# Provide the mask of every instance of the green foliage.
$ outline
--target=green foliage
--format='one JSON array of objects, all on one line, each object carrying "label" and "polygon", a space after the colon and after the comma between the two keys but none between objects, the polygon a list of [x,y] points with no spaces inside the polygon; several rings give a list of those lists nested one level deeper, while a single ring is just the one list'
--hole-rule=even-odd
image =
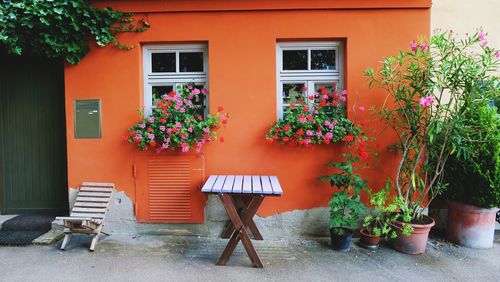
[{"label": "green foliage", "polygon": [[[321,181],[329,182],[331,186],[339,189],[334,194],[329,203],[330,209],[330,227],[333,228],[338,227],[355,228],[360,218],[360,214],[365,211],[365,207],[360,200],[360,192],[363,190],[367,191],[366,181],[362,179],[360,175],[356,173],[353,164],[359,162],[359,157],[355,156],[352,154],[343,154],[344,161],[327,163],[328,165],[336,168],[337,172],[330,175],[320,177]],[[342,229],[334,229],[338,231]]]},{"label": "green foliage", "polygon": [[397,135],[400,139],[389,148],[397,150],[401,153],[401,159],[396,171],[395,186],[396,194],[404,200],[404,207],[411,212],[412,219],[421,219],[423,211],[435,197],[446,189],[447,184],[443,177],[448,158],[454,154],[467,154],[467,148],[463,146],[463,140],[459,128],[463,121],[468,107],[474,107],[477,101],[490,101],[499,95],[498,85],[499,79],[494,72],[498,68],[500,53],[487,46],[486,35],[481,32],[462,40],[456,38],[450,31],[431,37],[430,45],[422,40],[418,42],[411,42],[410,49],[384,59],[382,65],[376,70],[369,69],[364,73],[369,79],[369,86],[383,89],[386,95],[386,102],[376,110],[380,117]]},{"label": "green foliage", "polygon": [[76,64],[88,53],[90,41],[94,41],[98,46],[105,46],[110,43],[122,49],[129,49],[133,47],[124,45],[116,41],[116,33],[129,31],[140,32],[148,28],[148,23],[141,20],[138,25],[134,25],[130,14],[114,11],[109,8],[101,9],[92,7],[89,1],[81,0],[2,0],[0,7],[0,46],[4,46],[10,53],[20,55],[25,51],[34,52],[49,58],[56,58],[63,57],[68,63]]},{"label": "green foliage", "polygon": [[[391,183],[388,181],[385,188],[378,192],[370,194],[370,204],[372,208],[372,213],[365,216],[363,220],[363,227],[372,235],[387,238],[396,238],[398,228],[402,233],[404,235],[410,235],[413,231],[412,226],[408,224],[412,221],[411,213],[412,212],[405,208],[404,199],[398,196],[390,197],[390,189]],[[396,221],[402,222],[401,227],[395,224]]]},{"label": "green foliage", "polygon": [[457,127],[457,135],[460,136],[460,141],[455,154],[450,157],[444,171],[444,179],[449,185],[448,196],[453,199],[460,202],[486,208],[500,207],[500,116],[497,112],[497,108],[482,104],[473,106],[468,106],[463,109],[465,111],[464,118]]}]

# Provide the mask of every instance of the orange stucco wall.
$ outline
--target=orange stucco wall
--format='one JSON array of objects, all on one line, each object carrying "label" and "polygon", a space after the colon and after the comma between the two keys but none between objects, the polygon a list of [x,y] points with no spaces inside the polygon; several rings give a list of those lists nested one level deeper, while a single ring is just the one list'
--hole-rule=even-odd
[{"label": "orange stucco wall", "polygon": [[[225,143],[214,143],[205,147],[205,174],[257,174],[278,175],[284,190],[284,197],[266,200],[259,211],[260,215],[265,216],[285,211],[325,206],[331,196],[331,189],[316,179],[328,171],[324,163],[339,158],[342,145],[318,146],[309,149],[291,148],[265,142],[264,137],[266,131],[276,118],[276,42],[283,40],[345,40],[345,81],[349,94],[349,116],[354,118],[353,106],[363,105],[367,108],[382,101],[384,96],[368,90],[366,80],[361,74],[367,67],[376,65],[381,58],[408,46],[409,41],[421,35],[428,35],[430,30],[430,1],[291,1],[296,7],[286,9],[286,1],[268,1],[264,3],[277,2],[282,6],[258,10],[260,1],[244,11],[238,11],[238,3],[243,7],[243,1],[235,1],[230,11],[223,11],[225,1],[208,1],[214,5],[190,12],[194,1],[108,1],[97,5],[110,5],[123,10],[140,12],[137,16],[146,19],[152,26],[147,32],[120,35],[121,42],[138,46],[129,52],[110,47],[103,48],[95,47],[77,66],[67,66],[65,70],[69,186],[74,187],[84,180],[113,182],[134,201],[137,193],[132,170],[135,155],[147,153],[137,151],[134,146],[123,141],[122,136],[127,134],[127,128],[138,121],[137,110],[143,103],[143,89],[141,44],[155,43],[204,42],[208,43],[210,111],[215,112],[220,104],[231,114],[230,123],[219,134],[225,138]],[[102,99],[102,139],[92,140],[74,139],[73,100],[96,98]],[[381,187],[394,170],[397,156],[382,150],[378,161],[370,160],[374,165],[362,173],[372,188]],[[391,136],[380,132],[382,126],[366,112],[356,114],[356,119],[366,119],[366,127],[371,129],[382,149],[391,142]],[[307,3],[324,4],[310,9]],[[381,6],[390,2],[392,6],[387,8]],[[210,8],[217,11],[206,11]]]}]

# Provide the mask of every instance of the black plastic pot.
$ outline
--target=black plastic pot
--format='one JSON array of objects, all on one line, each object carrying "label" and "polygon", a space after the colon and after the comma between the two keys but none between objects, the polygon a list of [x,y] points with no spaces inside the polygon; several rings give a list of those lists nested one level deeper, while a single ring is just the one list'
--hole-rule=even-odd
[{"label": "black plastic pot", "polygon": [[[331,241],[331,245],[332,249],[343,252],[347,252],[350,248],[352,240],[353,232],[351,229],[340,227],[335,227],[337,228],[332,228],[330,229]],[[341,233],[339,236],[339,229],[343,231]]]}]

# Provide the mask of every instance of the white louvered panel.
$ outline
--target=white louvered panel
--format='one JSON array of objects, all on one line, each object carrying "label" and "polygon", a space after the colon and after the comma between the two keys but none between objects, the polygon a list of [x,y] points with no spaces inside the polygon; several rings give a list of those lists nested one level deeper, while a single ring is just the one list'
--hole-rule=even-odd
[{"label": "white louvered panel", "polygon": [[192,167],[190,160],[186,158],[174,158],[170,159],[156,158],[148,161],[148,166],[149,214],[151,220],[159,222],[168,222],[191,221],[191,195],[190,191],[191,179],[191,171]]}]

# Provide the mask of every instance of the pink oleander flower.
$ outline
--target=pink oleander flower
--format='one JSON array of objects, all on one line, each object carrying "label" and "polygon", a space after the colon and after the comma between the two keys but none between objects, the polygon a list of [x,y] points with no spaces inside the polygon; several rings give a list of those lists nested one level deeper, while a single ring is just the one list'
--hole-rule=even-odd
[{"label": "pink oleander flower", "polygon": [[332,139],[333,137],[333,133],[329,132],[325,134],[325,138],[328,139]]},{"label": "pink oleander flower", "polygon": [[191,127],[190,127],[186,130],[189,132],[193,132],[193,128]]},{"label": "pink oleander flower", "polygon": [[185,113],[186,109],[185,111],[185,108],[181,108],[180,107],[179,112],[184,113]]},{"label": "pink oleander flower", "polygon": [[169,145],[168,143],[163,143],[161,147],[163,148],[161,149],[166,149],[170,146]]},{"label": "pink oleander flower", "polygon": [[148,137],[151,141],[152,140],[155,138],[155,135],[151,133],[149,135],[148,133]]},{"label": "pink oleander flower", "polygon": [[143,129],[147,126],[143,123],[141,123],[140,125],[139,123],[139,128]]},{"label": "pink oleander flower", "polygon": [[481,46],[484,47],[488,45],[488,41],[486,40],[482,40],[480,43]]},{"label": "pink oleander flower", "polygon": [[159,130],[161,131],[165,131],[166,129],[166,127],[162,125],[163,126],[159,126]]},{"label": "pink oleander flower", "polygon": [[316,137],[322,137],[323,135],[324,134],[320,131],[317,131],[316,133]]},{"label": "pink oleander flower", "polygon": [[500,51],[496,51],[495,56],[498,60],[500,57]]},{"label": "pink oleander flower", "polygon": [[420,106],[424,107],[428,107],[434,104],[435,100],[436,99],[432,96],[427,96],[419,99],[419,102]]},{"label": "pink oleander flower", "polygon": [[187,84],[187,88],[190,90],[194,89],[193,88],[193,85],[189,84],[188,86]]},{"label": "pink oleander flower", "polygon": [[180,122],[176,122],[175,127],[175,128],[179,130],[182,126]]},{"label": "pink oleander flower", "polygon": [[422,43],[420,47],[423,52],[426,52],[428,49],[428,45],[425,41],[424,43]]},{"label": "pink oleander flower", "polygon": [[202,88],[201,91],[202,94],[206,94],[207,93],[207,89],[206,88]]},{"label": "pink oleander flower", "polygon": [[153,123],[155,119],[153,118],[155,117],[150,117],[146,120],[150,123]]},{"label": "pink oleander flower", "polygon": [[481,31],[478,36],[478,38],[481,42],[482,41],[485,39],[486,35],[486,34]]},{"label": "pink oleander flower", "polygon": [[310,137],[310,136],[314,136],[312,135],[314,134],[312,130],[307,130],[306,133],[306,135]]},{"label": "pink oleander flower", "polygon": [[416,42],[412,40],[409,45],[410,49],[414,52],[416,51],[418,46]]},{"label": "pink oleander flower", "polygon": [[200,90],[196,88],[192,90],[192,94],[195,95],[199,95],[200,94]]},{"label": "pink oleander flower", "polygon": [[346,101],[347,100],[345,96],[340,96],[340,100],[345,103]]},{"label": "pink oleander flower", "polygon": [[342,90],[341,93],[342,97],[343,96],[347,95],[347,90]]}]

